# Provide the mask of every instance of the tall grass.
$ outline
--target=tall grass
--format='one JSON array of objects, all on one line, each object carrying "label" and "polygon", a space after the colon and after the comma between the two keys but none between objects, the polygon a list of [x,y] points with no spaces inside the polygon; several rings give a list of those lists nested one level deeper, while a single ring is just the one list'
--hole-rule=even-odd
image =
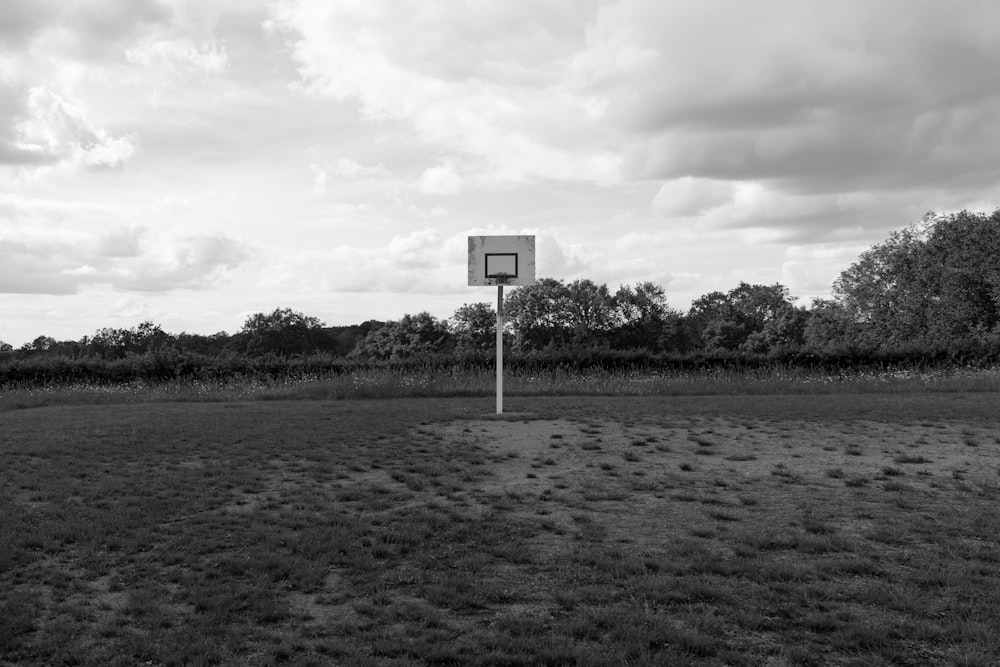
[{"label": "tall grass", "polygon": [[[0,385],[0,410],[59,404],[92,404],[161,401],[207,402],[300,399],[367,399],[415,397],[489,396],[495,392],[495,371],[484,367],[409,369],[378,367],[343,373],[301,373],[275,377],[268,375],[244,375],[221,379],[185,379],[107,383],[80,382],[42,385],[18,384]],[[661,396],[686,395],[751,394],[765,395],[798,394],[952,392],[1000,392],[1000,366],[985,368],[955,368],[914,371],[843,371],[833,374],[777,365],[750,369],[716,369],[658,371],[555,368],[544,370],[511,369],[505,372],[504,389],[507,396],[608,395]]]}]

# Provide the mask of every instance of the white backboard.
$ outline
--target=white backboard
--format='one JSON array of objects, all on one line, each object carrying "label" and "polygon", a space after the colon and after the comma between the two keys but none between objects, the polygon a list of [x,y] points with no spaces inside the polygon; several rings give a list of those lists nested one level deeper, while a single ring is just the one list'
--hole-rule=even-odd
[{"label": "white backboard", "polygon": [[511,236],[468,236],[468,286],[494,286],[502,283],[496,276],[505,274],[512,277],[502,281],[506,286],[526,286],[535,284],[535,237],[531,235]]}]

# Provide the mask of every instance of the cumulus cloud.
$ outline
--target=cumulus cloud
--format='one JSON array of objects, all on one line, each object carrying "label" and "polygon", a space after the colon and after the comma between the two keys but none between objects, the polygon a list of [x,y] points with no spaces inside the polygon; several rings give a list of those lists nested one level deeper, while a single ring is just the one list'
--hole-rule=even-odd
[{"label": "cumulus cloud", "polygon": [[452,163],[446,163],[429,168],[425,170],[419,180],[419,190],[425,194],[446,195],[455,195],[461,190],[463,183],[462,177],[457,174]]},{"label": "cumulus cloud", "polygon": [[177,39],[148,39],[138,46],[126,50],[125,55],[129,63],[146,66],[157,64],[162,64],[172,70],[184,67],[189,68],[205,73],[217,73],[223,71],[229,62],[225,46],[214,42],[197,46],[188,39],[181,38]]},{"label": "cumulus cloud", "polygon": [[[226,45],[212,36],[222,7],[188,0],[99,0],[67,3],[48,0],[8,0],[0,5],[0,164],[19,168],[20,175],[33,179],[83,169],[117,168],[129,162],[139,149],[136,131],[109,128],[104,120],[88,108],[87,100],[105,101],[94,95],[95,88],[113,87],[121,97],[111,109],[128,108],[128,97],[143,87],[147,96],[174,79],[182,79],[185,73],[216,74],[227,68],[229,61]],[[248,4],[262,11],[261,1]]]},{"label": "cumulus cloud", "polygon": [[6,0],[0,7],[0,43],[8,45],[8,48],[23,46],[27,42],[58,13],[60,4],[59,0]]},{"label": "cumulus cloud", "polygon": [[251,256],[252,252],[244,243],[222,234],[207,235],[185,235],[162,239],[156,246],[134,260],[118,268],[113,284],[129,289],[145,292],[162,292],[180,289],[203,289],[214,285],[227,277],[229,271],[237,267]]},{"label": "cumulus cloud", "polygon": [[381,163],[371,166],[363,165],[353,160],[346,158],[338,158],[332,168],[332,173],[338,176],[349,178],[354,178],[376,176],[387,176],[391,172]]},{"label": "cumulus cloud", "polygon": [[564,0],[535,7],[526,21],[525,6],[514,3],[448,6],[431,3],[413,4],[402,13],[393,2],[335,3],[302,0],[278,4],[269,27],[288,32],[305,86],[316,95],[357,101],[363,114],[374,120],[401,120],[410,124],[422,140],[470,158],[466,168],[480,170],[484,181],[515,183],[531,178],[608,183],[616,181],[619,161],[608,135],[595,121],[602,115],[601,103],[567,85],[565,65],[585,38],[586,4]]},{"label": "cumulus cloud", "polygon": [[652,207],[655,212],[669,216],[688,216],[701,214],[711,209],[728,204],[732,201],[737,187],[728,181],[684,177],[666,182],[661,186],[652,203]]},{"label": "cumulus cloud", "polygon": [[13,140],[4,150],[0,144],[0,163],[20,165],[54,165],[69,169],[78,168],[109,168],[121,166],[136,153],[136,144],[133,137],[113,135],[107,131],[88,122],[81,106],[42,85],[29,89],[25,100],[23,117],[12,125]]},{"label": "cumulus cloud", "polygon": [[0,7],[0,52],[9,49],[26,49],[37,52],[43,59],[62,58],[109,61],[120,57],[122,48],[143,31],[170,21],[174,13],[171,3],[158,0],[97,0],[69,4],[58,0],[5,0]]},{"label": "cumulus cloud", "polygon": [[148,303],[141,299],[136,294],[125,294],[115,300],[111,307],[110,316],[120,319],[135,321],[149,321],[160,322],[170,314],[160,309],[151,308]]},{"label": "cumulus cloud", "polygon": [[225,280],[230,272],[252,256],[252,249],[245,243],[223,234],[199,234],[155,233],[142,226],[120,227],[103,232],[65,227],[58,222],[68,204],[63,206],[15,199],[0,202],[0,293],[47,294],[75,294],[85,285],[103,284],[118,288],[149,292],[162,292],[180,289],[204,289]]},{"label": "cumulus cloud", "polygon": [[314,195],[321,196],[325,194],[328,174],[325,168],[315,164],[310,164],[309,168],[314,177],[313,181],[312,192]]},{"label": "cumulus cloud", "polygon": [[314,163],[307,165],[313,176],[312,194],[319,196],[325,195],[331,176],[343,179],[364,179],[389,176],[391,172],[381,163],[374,165],[364,165],[347,158],[338,158],[335,162],[328,164],[318,164]]},{"label": "cumulus cloud", "polygon": [[277,5],[268,26],[287,33],[305,88],[317,96],[356,101],[363,115],[375,121],[404,121],[427,143],[462,160],[426,169],[418,184],[424,192],[443,194],[497,183],[518,184],[540,179],[610,184],[662,181],[652,209],[665,217],[691,217],[717,211],[709,226],[760,227],[791,224],[822,234],[859,212],[859,207],[890,192],[912,197],[914,191],[938,188],[981,190],[995,185],[994,147],[1000,142],[1000,83],[994,72],[1000,49],[989,28],[1000,21],[1000,6],[985,0],[972,0],[960,11],[932,0],[909,2],[904,21],[898,4],[882,0],[850,0],[818,6],[791,0],[676,2],[493,3],[457,8],[425,3],[400,13],[390,2],[327,3],[316,0],[288,0]]},{"label": "cumulus cloud", "polygon": [[966,3],[961,10],[928,0],[907,3],[905,21],[896,3],[851,1],[816,5],[785,0],[737,4],[712,0],[696,3],[619,2],[598,12],[593,32],[596,48],[608,49],[626,39],[637,48],[657,48],[660,54],[615,80],[608,96],[608,118],[630,130],[628,169],[634,177],[671,179],[689,177],[735,180],[772,180],[786,189],[809,193],[863,189],[907,189],[952,179],[979,187],[991,178],[987,148],[1000,137],[1000,85],[993,74],[1000,47],[987,28],[1000,20],[1000,5],[981,1]]}]

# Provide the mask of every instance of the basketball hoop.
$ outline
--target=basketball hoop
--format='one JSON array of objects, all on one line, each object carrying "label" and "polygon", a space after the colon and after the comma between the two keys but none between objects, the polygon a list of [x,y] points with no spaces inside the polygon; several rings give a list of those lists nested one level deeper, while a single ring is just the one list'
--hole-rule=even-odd
[{"label": "basketball hoop", "polygon": [[468,236],[468,286],[493,286],[497,287],[496,362],[496,411],[498,415],[503,413],[503,306],[504,299],[503,290],[505,285],[513,287],[535,285],[535,236]]}]

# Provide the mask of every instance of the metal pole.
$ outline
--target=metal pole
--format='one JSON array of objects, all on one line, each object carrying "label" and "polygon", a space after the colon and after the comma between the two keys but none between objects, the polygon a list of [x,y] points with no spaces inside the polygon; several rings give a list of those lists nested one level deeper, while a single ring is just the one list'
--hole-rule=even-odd
[{"label": "metal pole", "polygon": [[500,415],[503,411],[503,285],[499,284],[498,289],[496,335],[496,414]]}]

